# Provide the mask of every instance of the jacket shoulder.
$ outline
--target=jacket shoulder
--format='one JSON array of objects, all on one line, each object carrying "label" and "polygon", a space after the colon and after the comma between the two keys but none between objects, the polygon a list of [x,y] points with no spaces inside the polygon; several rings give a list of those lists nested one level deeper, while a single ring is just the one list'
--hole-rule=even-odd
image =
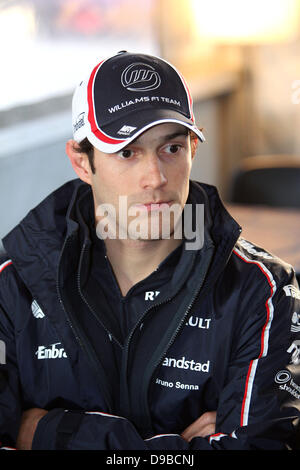
[{"label": "jacket shoulder", "polygon": [[0,255],[0,313],[1,311],[0,320],[0,330],[9,324],[14,323],[15,325],[19,325],[20,328],[25,325],[24,316],[25,312],[31,312],[26,308],[32,301],[32,296],[23,281],[13,260],[6,255]]},{"label": "jacket shoulder", "polygon": [[0,306],[4,306],[4,305],[9,296],[10,298],[10,283],[9,278],[11,278],[12,270],[14,270],[13,264],[11,259],[5,254],[1,254],[0,257]]},{"label": "jacket shoulder", "polygon": [[16,294],[16,291],[20,291],[26,289],[26,287],[18,273],[13,261],[8,255],[2,254],[0,257],[0,302],[3,303],[4,299],[8,300],[9,298],[13,299]]},{"label": "jacket shoulder", "polygon": [[13,264],[12,261],[7,254],[4,253],[0,255],[0,277],[6,268],[7,268]]},{"label": "jacket shoulder", "polygon": [[256,270],[259,269],[268,280],[273,279],[278,283],[284,283],[290,281],[295,275],[294,267],[274,254],[259,246],[254,243],[247,240],[240,236],[233,250],[233,254],[239,263],[243,264],[245,270],[249,270],[256,266]]}]

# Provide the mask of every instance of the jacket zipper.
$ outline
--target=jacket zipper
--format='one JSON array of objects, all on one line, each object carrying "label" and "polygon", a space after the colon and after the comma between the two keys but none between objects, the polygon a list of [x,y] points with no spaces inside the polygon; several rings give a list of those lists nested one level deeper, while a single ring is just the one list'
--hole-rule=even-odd
[{"label": "jacket zipper", "polygon": [[[194,295],[192,299],[185,312],[185,313],[172,338],[166,346],[158,359],[154,363],[151,368],[149,367],[150,372],[147,375],[146,379],[143,384],[141,398],[142,396],[141,405],[142,409],[143,423],[141,423],[143,430],[151,436],[153,432],[151,422],[151,417],[148,402],[148,388],[153,375],[156,369],[161,363],[169,348],[172,346],[184,324],[185,321],[193,305],[199,295],[205,279],[209,265],[211,261],[213,250],[212,250],[209,257],[206,260],[206,264],[205,269],[202,275],[200,283],[195,291]],[[235,238],[235,244],[241,233],[240,227],[237,231]],[[208,289],[207,285],[202,292],[202,296]],[[231,255],[227,255],[226,262],[229,257]],[[146,421],[148,425],[142,424]],[[230,254],[232,251],[230,249]]]},{"label": "jacket zipper", "polygon": [[166,346],[163,352],[160,356],[159,359],[154,362],[151,373],[149,373],[146,379],[143,384],[142,391],[142,416],[146,416],[146,419],[143,418],[143,422],[148,422],[149,426],[145,428],[144,423],[143,426],[146,432],[151,434],[153,432],[151,422],[151,417],[148,402],[148,390],[151,379],[157,368],[160,365],[168,350],[173,344],[175,342],[176,338],[181,330],[188,315],[195,301],[198,296],[202,286],[203,282],[200,286],[186,310],[184,315],[180,323],[174,333],[173,337]]},{"label": "jacket zipper", "polygon": [[121,387],[123,404],[122,409],[123,414],[127,409],[126,417],[130,419],[131,410],[130,403],[128,388],[127,378],[128,360],[128,355],[130,343],[133,335],[136,330],[143,322],[146,316],[152,309],[170,301],[173,298],[171,297],[157,304],[153,305],[146,310],[144,312],[135,326],[130,333],[128,337],[124,348],[124,352],[121,370]]},{"label": "jacket zipper", "polygon": [[114,340],[118,345],[122,350],[124,348],[123,347],[116,337],[109,331],[101,321],[93,308],[83,294],[80,287],[80,279],[81,261],[83,258],[84,253],[86,250],[86,246],[88,246],[84,243],[82,250],[80,263],[77,275],[77,284],[78,290],[83,301],[87,306],[96,319],[100,324],[109,337],[109,338]]},{"label": "jacket zipper", "polygon": [[[70,316],[66,309],[60,293],[60,289],[59,282],[57,277],[56,285],[59,301],[65,314],[68,323],[74,335],[82,350],[86,352],[92,366],[96,373],[97,378],[99,379],[98,382],[101,386],[101,390],[102,390],[107,407],[108,411],[111,412],[113,411],[112,403],[110,399],[110,395],[109,392],[103,389],[103,382],[102,378],[99,373],[99,364],[96,356],[93,350],[89,345],[88,342],[84,341],[78,332],[79,329],[77,325],[74,325],[74,317],[72,322]],[[65,248],[69,242],[71,238],[67,238],[63,246],[60,257],[58,266],[60,266],[61,259]],[[85,248],[85,244],[83,248]]]},{"label": "jacket zipper", "polygon": [[[147,433],[152,432],[151,425],[151,420],[148,402],[148,387],[152,376],[162,360],[167,351],[174,342],[181,329],[183,324],[199,293],[203,284],[212,255],[213,251],[212,249],[211,252],[206,261],[205,270],[202,276],[200,284],[199,283],[194,295],[173,335],[172,339],[167,344],[157,360],[152,364],[150,363],[149,367],[150,372],[142,385],[141,397],[141,414],[143,421],[140,425]],[[130,401],[127,383],[128,353],[131,340],[137,328],[142,324],[145,319],[145,317],[152,309],[163,305],[172,300],[176,294],[172,295],[174,296],[169,297],[147,309],[142,316],[131,332],[128,338],[125,349],[125,358],[122,370],[122,382],[125,386],[126,396],[125,408],[131,413]],[[148,423],[145,427],[145,420]]]},{"label": "jacket zipper", "polygon": [[[210,254],[206,260],[206,265],[200,281],[195,291],[191,301],[186,309],[184,314],[171,339],[165,347],[163,352],[162,352],[157,360],[149,367],[149,371],[143,384],[141,396],[142,402],[141,401],[142,409],[143,423],[141,423],[148,433],[152,433],[151,418],[150,412],[148,404],[148,390],[151,379],[157,368],[160,365],[168,350],[174,343],[185,322],[188,315],[196,300],[199,295],[204,282],[211,259],[213,251],[212,249]],[[149,423],[148,428],[144,424],[145,420]],[[146,417],[146,419],[143,418]]]},{"label": "jacket zipper", "polygon": [[[83,344],[80,337],[77,333],[77,330],[73,325],[70,319],[63,302],[60,292],[60,288],[59,283],[58,276],[57,274],[56,285],[56,289],[59,301],[64,312],[68,323],[73,333],[81,348],[84,348]],[[61,262],[62,254],[70,239],[68,238],[67,238],[64,243],[60,256],[58,266],[58,270],[59,272],[59,267]]]}]

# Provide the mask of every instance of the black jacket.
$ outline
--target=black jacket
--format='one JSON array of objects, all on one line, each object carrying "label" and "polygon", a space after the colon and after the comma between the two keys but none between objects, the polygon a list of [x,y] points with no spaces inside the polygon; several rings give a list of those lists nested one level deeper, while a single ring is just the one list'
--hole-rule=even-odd
[{"label": "black jacket", "polygon": [[[205,242],[200,250],[180,249],[162,264],[157,275],[150,276],[123,300],[131,323],[121,327],[118,313],[121,299],[115,298],[116,311],[112,313],[114,298],[109,288],[112,276],[105,274],[101,252],[96,252],[93,230],[93,206],[90,187],[76,179],[56,190],[33,210],[2,240],[7,253],[0,261],[0,437],[3,448],[15,445],[22,410],[34,407],[50,410],[40,421],[33,442],[33,449],[281,449],[295,445],[294,426],[298,424],[300,388],[299,367],[300,293],[291,267],[266,251],[240,238],[241,229],[224,208],[213,186],[191,182],[189,202],[205,204]],[[217,409],[216,434],[203,438],[194,438],[189,444],[180,437],[180,433],[203,413]]]}]

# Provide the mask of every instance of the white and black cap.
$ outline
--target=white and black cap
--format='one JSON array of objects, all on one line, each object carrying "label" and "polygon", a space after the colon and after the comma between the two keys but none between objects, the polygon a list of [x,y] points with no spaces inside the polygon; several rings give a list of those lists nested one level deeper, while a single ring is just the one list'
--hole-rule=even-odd
[{"label": "white and black cap", "polygon": [[205,141],[203,134],[195,125],[191,96],[184,79],[174,67],[163,59],[149,55],[133,53],[122,51],[112,57],[104,60],[95,66],[89,76],[78,85],[73,96],[72,115],[74,140],[80,142],[86,137],[94,147],[105,153],[113,153],[118,152],[150,127],[167,122],[174,122],[184,125],[196,134],[201,142]]}]

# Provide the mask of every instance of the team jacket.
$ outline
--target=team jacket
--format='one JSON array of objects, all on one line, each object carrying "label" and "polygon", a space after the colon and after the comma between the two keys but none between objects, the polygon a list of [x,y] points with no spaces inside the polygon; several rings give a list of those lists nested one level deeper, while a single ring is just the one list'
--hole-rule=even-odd
[{"label": "team jacket", "polygon": [[[92,206],[91,187],[75,179],[55,191],[30,212],[3,240],[6,254],[0,261],[0,439],[2,448],[15,447],[22,411],[35,406],[49,411],[39,422],[33,441],[33,449],[177,450],[260,449],[283,449],[296,447],[300,397],[300,292],[291,266],[241,237],[241,229],[225,209],[214,187],[191,181],[189,202],[205,204],[205,233],[203,246],[196,250],[183,249],[176,266],[163,289],[157,288],[141,302],[133,323],[124,338],[106,295],[107,280],[94,275],[93,239],[88,222]],[[216,432],[212,436],[194,438],[189,444],[180,437],[181,432],[205,412],[217,410]]]}]

